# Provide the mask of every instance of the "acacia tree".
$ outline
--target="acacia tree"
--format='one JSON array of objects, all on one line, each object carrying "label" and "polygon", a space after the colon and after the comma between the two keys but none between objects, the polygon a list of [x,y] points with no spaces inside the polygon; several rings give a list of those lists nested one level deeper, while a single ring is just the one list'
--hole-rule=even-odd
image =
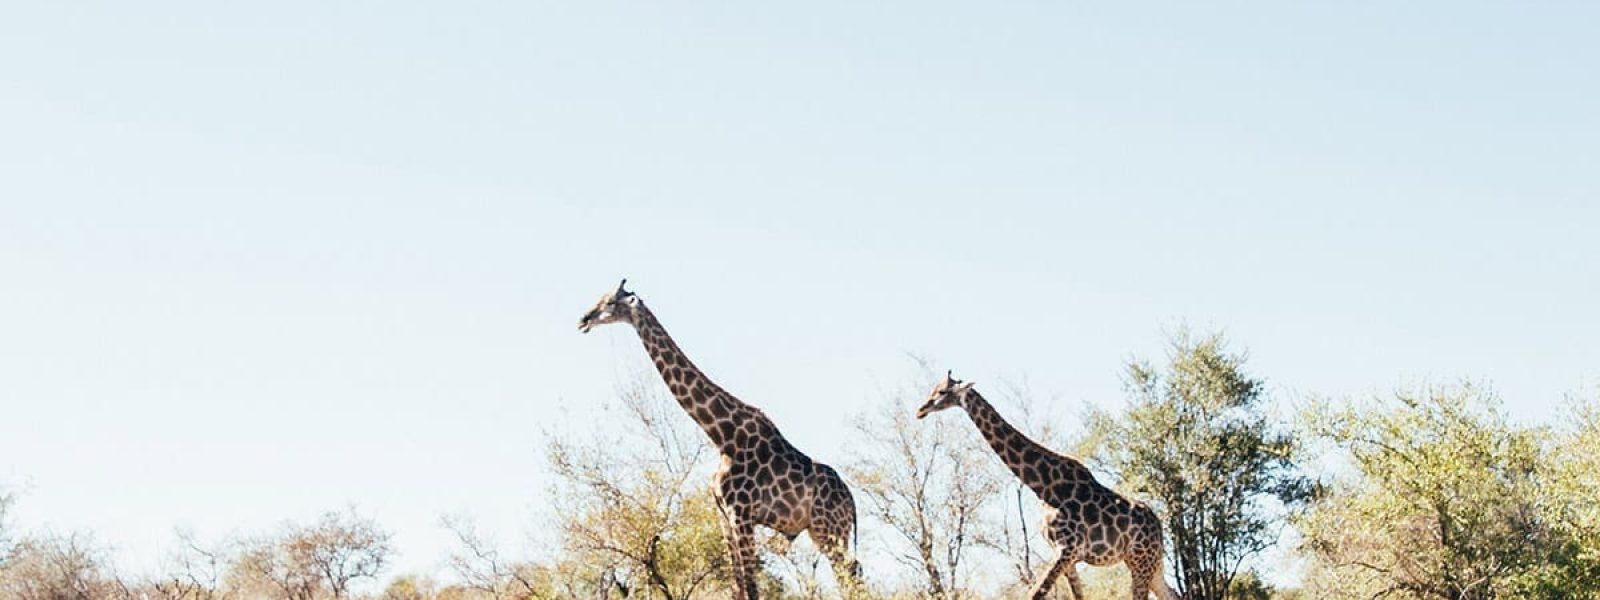
[{"label": "acacia tree", "polygon": [[64,535],[40,534],[26,536],[16,542],[0,564],[0,596],[9,600],[100,600],[112,597],[117,591],[117,582],[107,572],[103,564],[103,552],[86,534],[72,533]]},{"label": "acacia tree", "polygon": [[359,517],[352,512],[347,514],[328,513],[316,524],[309,528],[298,531],[287,540],[292,552],[305,555],[308,561],[322,576],[336,600],[347,597],[351,581],[376,577],[391,556],[390,535],[370,519]]},{"label": "acacia tree", "polygon": [[228,567],[234,559],[229,550],[221,545],[209,546],[200,542],[192,532],[179,529],[177,533],[178,547],[166,556],[163,574],[138,585],[139,591],[136,595],[147,596],[152,600],[223,600],[234,596],[224,585],[224,578]]},{"label": "acacia tree", "polygon": [[922,592],[929,598],[948,599],[969,597],[970,555],[989,528],[985,509],[1004,488],[987,447],[950,419],[914,420],[907,398],[917,399],[917,391],[908,386],[904,393],[892,394],[870,412],[857,418],[853,427],[863,444],[856,446],[856,455],[846,468],[863,503],[863,513],[879,522],[895,535],[889,545],[896,560],[920,572]]},{"label": "acacia tree", "polygon": [[[614,587],[604,565],[598,567],[577,562],[571,556],[557,556],[551,563],[543,564],[506,557],[492,542],[484,537],[470,520],[462,517],[445,517],[441,523],[456,537],[456,547],[448,557],[448,563],[459,582],[458,587],[444,589],[440,594],[451,593],[452,600],[553,600],[575,598],[608,598]],[[402,596],[423,587],[418,580],[396,581],[388,595]]]},{"label": "acacia tree", "polygon": [[607,430],[613,434],[580,430],[575,433],[551,433],[546,455],[558,479],[551,492],[568,559],[589,569],[567,573],[588,580],[583,584],[606,594],[613,586],[630,597],[656,597],[673,600],[719,595],[726,585],[726,547],[722,540],[720,518],[705,481],[710,475],[704,459],[711,453],[699,430],[690,428],[679,407],[642,376],[619,390],[620,406],[608,406]]},{"label": "acacia tree", "polygon": [[[1397,394],[1393,401],[1375,406],[1316,407],[1310,418],[1311,429],[1339,447],[1352,463],[1356,474],[1335,486],[1301,520],[1306,548],[1318,562],[1308,587],[1315,597],[1392,597],[1449,600],[1588,597],[1600,590],[1582,556],[1600,551],[1563,530],[1566,516],[1593,515],[1595,496],[1566,485],[1592,486],[1593,470],[1574,478],[1561,476],[1561,463],[1545,452],[1549,431],[1510,424],[1494,394],[1470,384]],[[1570,456],[1574,467],[1595,463],[1581,452]]]},{"label": "acacia tree", "polygon": [[1244,356],[1229,352],[1220,334],[1196,337],[1185,331],[1170,337],[1167,361],[1160,367],[1139,359],[1128,363],[1126,379],[1130,402],[1119,415],[1092,409],[1083,453],[1096,457],[1095,464],[1119,477],[1122,489],[1149,501],[1165,519],[1168,568],[1183,596],[1192,600],[1219,600],[1225,597],[1248,559],[1275,543],[1281,521],[1273,513],[1274,508],[1298,506],[1309,498],[1311,485],[1295,468],[1296,445],[1289,432],[1276,429],[1264,412],[1264,382],[1244,372]]},{"label": "acacia tree", "polygon": [[532,571],[531,565],[503,557],[499,549],[481,535],[474,524],[468,519],[456,516],[446,516],[440,522],[456,537],[457,547],[448,558],[451,569],[463,585],[484,595],[493,600],[507,600],[544,597]]},{"label": "acacia tree", "polygon": [[279,534],[246,542],[233,568],[236,579],[265,585],[287,600],[313,600],[325,592],[335,599],[347,598],[352,582],[361,579],[376,578],[391,556],[390,536],[373,521],[352,513],[329,512],[312,525],[288,525]]}]

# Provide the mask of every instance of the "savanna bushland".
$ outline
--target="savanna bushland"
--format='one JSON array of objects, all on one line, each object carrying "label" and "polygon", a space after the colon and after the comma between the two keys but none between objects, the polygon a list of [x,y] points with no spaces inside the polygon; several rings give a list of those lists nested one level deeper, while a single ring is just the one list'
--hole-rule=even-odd
[{"label": "savanna bushland", "polygon": [[[1443,382],[1366,398],[1284,397],[1269,386],[1270,374],[1252,371],[1243,351],[1218,335],[1173,334],[1165,356],[1131,359],[1122,374],[1126,399],[1058,417],[1055,405],[1020,385],[995,385],[1001,411],[1030,437],[1084,459],[1106,483],[1153,506],[1165,523],[1168,579],[1187,600],[1295,598],[1445,600],[1597,598],[1600,590],[1600,401],[1575,392],[1558,424],[1529,424],[1508,416],[1508,400],[1476,382]],[[554,531],[560,545],[534,557],[507,550],[463,516],[440,517],[455,543],[439,553],[440,575],[394,572],[390,530],[354,509],[332,510],[321,518],[218,540],[174,532],[173,552],[155,572],[125,573],[96,532],[25,530],[6,517],[26,493],[0,492],[0,597],[9,600],[312,600],[358,598],[393,600],[666,599],[722,598],[729,595],[726,549],[706,482],[716,453],[653,377],[622,380],[594,429],[551,430],[542,439],[552,483],[549,520],[528,525]],[[1044,565],[1037,501],[1003,468],[964,418],[915,420],[909,411],[938,375],[923,361],[914,361],[898,385],[864,393],[865,408],[840,424],[840,435],[852,435],[848,456],[834,457],[855,491],[862,527],[856,551],[866,570],[860,588],[840,590],[828,564],[806,538],[764,537],[761,590],[769,598],[972,599],[1017,597]],[[1125,569],[1082,567],[1089,598],[1126,598]]]}]

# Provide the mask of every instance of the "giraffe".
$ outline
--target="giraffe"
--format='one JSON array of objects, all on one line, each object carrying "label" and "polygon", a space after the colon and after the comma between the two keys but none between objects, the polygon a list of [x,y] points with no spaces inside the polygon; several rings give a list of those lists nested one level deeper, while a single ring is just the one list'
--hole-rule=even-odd
[{"label": "giraffe", "polygon": [[789,443],[763,411],[736,398],[708,378],[686,356],[639,297],[625,289],[625,278],[615,291],[607,294],[579,320],[579,330],[586,333],[594,326],[618,322],[632,324],[659,373],[682,408],[702,428],[720,455],[721,465],[712,478],[712,490],[720,513],[733,571],[735,600],[757,600],[756,573],[760,567],[754,539],[754,526],[765,526],[793,540],[805,530],[848,586],[859,577],[859,566],[849,555],[849,545],[856,528],[856,512],[852,494],[834,468],[813,460]]},{"label": "giraffe", "polygon": [[1146,600],[1153,590],[1161,600],[1181,600],[1167,585],[1162,574],[1163,542],[1161,523],[1152,509],[1143,503],[1128,498],[1100,484],[1085,465],[1074,458],[1051,451],[1032,440],[1008,423],[973,387],[973,383],[956,380],[949,371],[943,381],[937,384],[915,415],[919,420],[934,412],[956,406],[963,407],[983,437],[1008,468],[1043,502],[1044,533],[1056,552],[1051,563],[1033,584],[1030,599],[1044,599],[1058,576],[1065,572],[1073,598],[1086,600],[1076,566],[1079,561],[1100,567],[1126,561],[1131,575],[1132,600]]}]

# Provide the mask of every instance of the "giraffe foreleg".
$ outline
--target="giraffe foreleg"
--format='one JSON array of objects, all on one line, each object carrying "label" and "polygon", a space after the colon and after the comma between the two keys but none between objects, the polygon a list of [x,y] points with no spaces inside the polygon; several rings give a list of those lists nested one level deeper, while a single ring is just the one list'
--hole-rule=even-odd
[{"label": "giraffe foreleg", "polygon": [[734,526],[732,516],[727,512],[720,498],[716,501],[719,512],[719,523],[724,540],[728,548],[728,563],[733,596],[733,600],[744,600],[742,587],[737,583],[743,580],[744,568],[741,561],[736,538],[736,530]]},{"label": "giraffe foreleg", "polygon": [[[1073,559],[1064,552],[1058,551],[1056,556],[1052,563],[1036,581],[1028,598],[1034,600],[1043,600],[1049,593],[1057,576],[1070,565]],[[1069,579],[1076,579],[1076,572]],[[1083,600],[1080,596],[1077,600]]]},{"label": "giraffe foreleg", "polygon": [[732,594],[733,600],[757,600],[758,594],[755,577],[758,566],[755,560],[755,544],[753,527],[748,521],[743,519],[718,495],[714,495],[720,516],[719,520],[725,540],[729,548]]},{"label": "giraffe foreleg", "polygon": [[749,520],[736,517],[730,527],[733,533],[731,546],[737,567],[734,583],[737,591],[743,591],[742,595],[736,593],[736,598],[742,598],[746,600],[758,600],[758,591],[757,576],[761,568],[759,556],[757,551],[753,525]]}]

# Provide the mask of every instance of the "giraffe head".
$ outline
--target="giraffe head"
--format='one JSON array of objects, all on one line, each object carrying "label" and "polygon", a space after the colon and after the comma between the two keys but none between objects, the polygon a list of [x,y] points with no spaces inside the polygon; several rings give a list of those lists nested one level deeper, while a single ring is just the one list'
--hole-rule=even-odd
[{"label": "giraffe head", "polygon": [[603,296],[594,307],[584,314],[578,325],[579,332],[587,333],[593,326],[619,322],[624,322],[632,324],[640,303],[638,297],[631,292],[625,290],[626,279],[623,279],[616,290]]},{"label": "giraffe head", "polygon": [[936,385],[925,402],[917,411],[916,417],[920,419],[931,413],[955,406],[963,406],[967,395],[973,386],[973,382],[962,382],[953,378],[951,371],[947,371],[947,375],[945,379]]}]

